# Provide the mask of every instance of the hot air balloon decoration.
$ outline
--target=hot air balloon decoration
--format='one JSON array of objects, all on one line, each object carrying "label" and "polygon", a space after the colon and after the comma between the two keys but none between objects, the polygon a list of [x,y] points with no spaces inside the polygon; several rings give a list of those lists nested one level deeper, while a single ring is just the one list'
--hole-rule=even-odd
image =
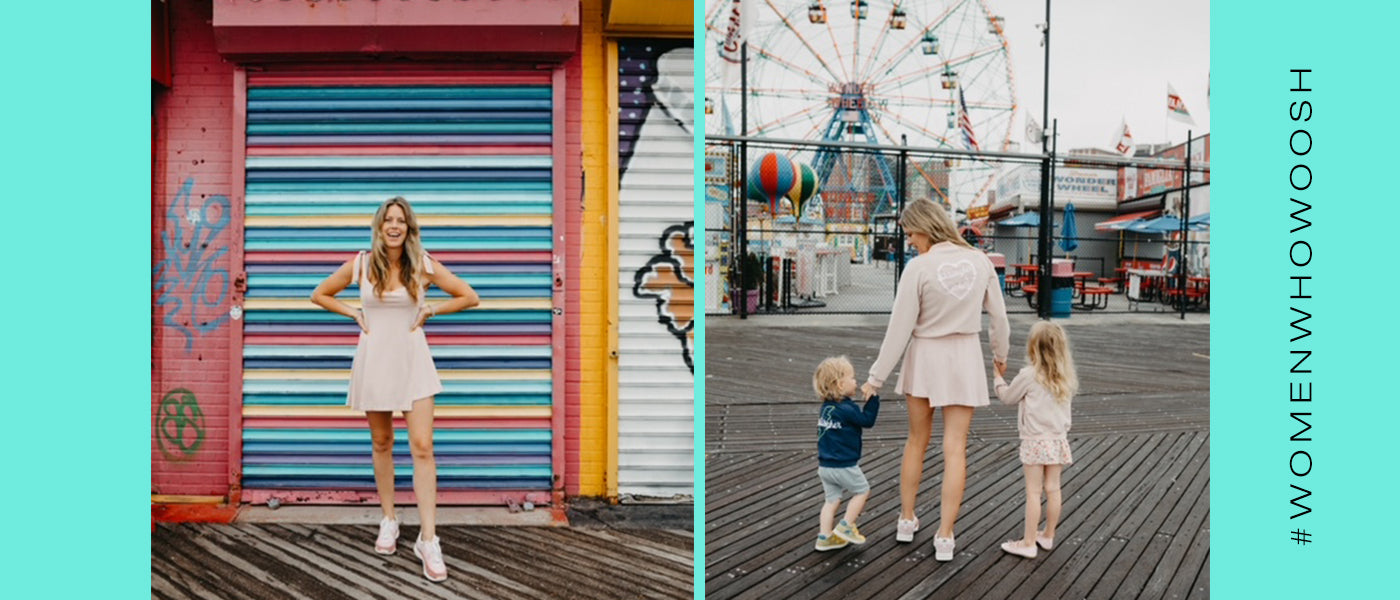
[{"label": "hot air balloon decoration", "polygon": [[747,197],[768,203],[771,215],[776,216],[778,202],[793,188],[795,181],[794,164],[786,157],[778,153],[770,152],[760,156],[753,164],[748,175],[749,187]]},{"label": "hot air balloon decoration", "polygon": [[804,208],[809,200],[815,195],[818,187],[818,180],[816,172],[811,166],[804,163],[794,163],[794,169],[795,173],[793,186],[787,193],[785,197],[791,202],[793,216],[800,221]]}]

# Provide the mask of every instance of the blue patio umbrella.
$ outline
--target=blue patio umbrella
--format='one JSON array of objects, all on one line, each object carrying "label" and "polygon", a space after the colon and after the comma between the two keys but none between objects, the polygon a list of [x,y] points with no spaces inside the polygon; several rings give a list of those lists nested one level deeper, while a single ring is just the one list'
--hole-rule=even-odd
[{"label": "blue patio umbrella", "polygon": [[1124,230],[1141,233],[1169,233],[1181,230],[1181,221],[1177,218],[1173,216],[1162,216],[1156,218],[1135,223],[1125,228]]},{"label": "blue patio umbrella", "polygon": [[[1210,213],[1206,212],[1192,217],[1188,219],[1188,226],[1194,231],[1199,231],[1210,227]],[[1199,227],[1203,229],[1198,229]]]},{"label": "blue patio umbrella", "polygon": [[1077,233],[1077,226],[1075,218],[1075,208],[1071,201],[1064,207],[1062,237],[1058,244],[1060,248],[1067,253],[1073,251],[1078,248]]},{"label": "blue patio umbrella", "polygon": [[[1183,223],[1175,216],[1162,216],[1153,219],[1133,224],[1124,229],[1128,231],[1143,233],[1170,233],[1180,231]],[[1188,231],[1204,231],[1208,229],[1208,224],[1194,224],[1188,221]]]},{"label": "blue patio umbrella", "polygon": [[1012,227],[1038,227],[1040,224],[1040,216],[1038,212],[1028,212],[993,223],[997,226]]},{"label": "blue patio umbrella", "polygon": [[[1023,227],[1038,228],[1040,224],[1040,216],[1038,212],[1027,212],[993,223],[999,227]],[[1016,241],[1017,250],[1016,253],[1018,257],[1024,257],[1025,254],[1022,249],[1023,238],[1017,236]],[[1059,225],[1052,222],[1053,228]]]}]

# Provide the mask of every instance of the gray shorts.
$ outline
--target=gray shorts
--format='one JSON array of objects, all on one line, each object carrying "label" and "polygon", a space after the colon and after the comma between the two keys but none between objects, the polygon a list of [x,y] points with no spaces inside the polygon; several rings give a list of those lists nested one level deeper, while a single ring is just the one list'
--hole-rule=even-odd
[{"label": "gray shorts", "polygon": [[823,487],[826,503],[841,501],[844,492],[849,492],[853,495],[858,495],[869,491],[870,486],[865,476],[859,466],[841,468],[819,467],[818,472]]}]

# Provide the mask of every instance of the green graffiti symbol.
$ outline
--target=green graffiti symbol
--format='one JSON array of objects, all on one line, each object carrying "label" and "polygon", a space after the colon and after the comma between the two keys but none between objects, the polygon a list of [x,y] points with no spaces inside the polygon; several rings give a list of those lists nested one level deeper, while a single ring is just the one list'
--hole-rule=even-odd
[{"label": "green graffiti symbol", "polygon": [[159,406],[157,427],[160,448],[166,457],[172,460],[186,460],[193,457],[200,448],[205,436],[205,424],[202,411],[194,394],[187,389],[178,388],[166,393]]}]

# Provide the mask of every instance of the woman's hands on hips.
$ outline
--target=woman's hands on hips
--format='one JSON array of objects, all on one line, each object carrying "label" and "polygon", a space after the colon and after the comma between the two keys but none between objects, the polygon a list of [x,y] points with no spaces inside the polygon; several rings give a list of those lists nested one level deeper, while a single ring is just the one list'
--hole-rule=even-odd
[{"label": "woman's hands on hips", "polygon": [[435,316],[435,311],[431,305],[425,304],[418,308],[418,312],[414,322],[415,323],[411,330],[421,329],[428,317]]},{"label": "woman's hands on hips", "polygon": [[363,333],[367,334],[369,333],[364,314],[362,309],[358,309],[354,311],[353,318],[361,329]]}]

